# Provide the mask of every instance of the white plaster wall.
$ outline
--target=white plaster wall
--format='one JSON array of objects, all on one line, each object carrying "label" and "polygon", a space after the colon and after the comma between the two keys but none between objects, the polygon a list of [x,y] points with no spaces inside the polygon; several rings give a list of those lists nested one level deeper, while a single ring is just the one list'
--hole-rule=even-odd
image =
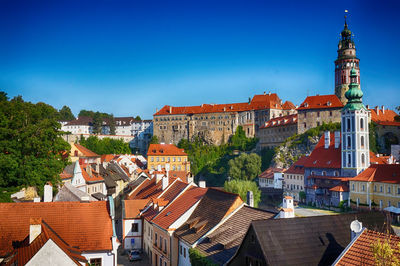
[{"label": "white plaster wall", "polygon": [[86,252],[82,254],[88,261],[89,263],[91,258],[101,258],[101,265],[104,266],[114,266],[114,261],[113,263],[114,257],[110,249],[110,252],[97,252],[89,253],[91,252],[86,253]]},{"label": "white plaster wall", "polygon": [[37,266],[48,265],[76,265],[74,261],[56,244],[50,239],[49,239],[37,253],[28,261],[26,265],[33,266],[33,265]]},{"label": "white plaster wall", "polygon": [[[179,266],[191,266],[189,255],[189,250],[191,247],[187,245],[183,242],[179,240],[178,245],[179,258],[178,263]],[[186,250],[186,257],[185,255],[185,251],[183,250]],[[182,255],[181,252],[181,246],[182,248]]]},{"label": "white plaster wall", "polygon": [[[143,225],[141,219],[133,219],[131,220],[124,220],[124,230],[123,235],[125,240],[124,244],[124,248],[127,249],[134,249],[132,248],[138,249],[142,248],[142,227]],[[131,230],[133,222],[138,224],[138,232],[132,232]],[[132,247],[131,240],[133,237],[135,240],[135,242],[133,246]]]}]

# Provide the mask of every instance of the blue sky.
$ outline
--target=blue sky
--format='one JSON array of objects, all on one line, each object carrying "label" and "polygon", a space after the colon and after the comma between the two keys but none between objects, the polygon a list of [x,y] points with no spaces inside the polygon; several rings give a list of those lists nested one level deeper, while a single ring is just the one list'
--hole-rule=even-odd
[{"label": "blue sky", "polygon": [[349,10],[349,27],[354,33],[361,71],[361,86],[364,93],[364,103],[372,105],[384,105],[393,108],[400,105],[400,77],[399,72],[400,48],[400,1],[215,1],[168,1],[68,0],[35,1],[1,0],[0,5],[0,88],[11,96],[22,95],[25,100],[34,102],[43,101],[57,108],[68,105],[76,115],[82,109],[96,110],[112,113],[116,116],[139,116],[150,119],[153,113],[165,105],[198,105],[202,103],[217,103],[244,102],[254,95],[269,91],[278,93],[281,99],[299,104],[309,95],[334,93],[334,62],[345,9]]}]

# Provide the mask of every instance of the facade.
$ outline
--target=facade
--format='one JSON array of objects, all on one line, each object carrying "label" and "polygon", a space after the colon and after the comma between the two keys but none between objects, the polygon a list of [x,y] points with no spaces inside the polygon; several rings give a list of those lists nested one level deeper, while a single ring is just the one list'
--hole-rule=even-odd
[{"label": "facade", "polygon": [[238,126],[242,126],[245,132],[247,137],[255,137],[259,127],[272,118],[290,114],[296,112],[293,104],[289,102],[283,103],[276,94],[268,94],[264,93],[264,95],[255,95],[249,102],[228,104],[203,104],[200,106],[193,106],[179,107],[165,106],[154,114],[153,118],[154,126],[154,134],[161,142],[177,144],[181,139],[193,140],[198,137],[207,143],[219,145],[228,141],[230,136],[234,134]]},{"label": "facade", "polygon": [[294,202],[292,197],[290,196],[285,196],[283,197],[282,208],[280,209],[279,218],[293,218],[295,217],[294,206]]},{"label": "facade", "polygon": [[178,148],[172,144],[150,144],[147,154],[148,156],[147,168],[150,170],[159,170],[163,169],[175,171],[183,171],[190,172],[190,162],[188,161],[188,157],[184,150]]},{"label": "facade", "polygon": [[303,191],[305,192],[304,183],[304,174],[305,170],[304,168],[304,164],[308,157],[304,156],[298,160],[288,169],[284,172],[283,177],[284,181],[283,182],[283,186],[284,194],[293,197],[294,201],[299,201],[301,200],[300,196],[300,192]]},{"label": "facade", "polygon": [[335,94],[340,100],[344,104],[348,103],[345,94],[348,89],[351,82],[350,77],[350,72],[353,68],[356,73],[355,82],[360,85],[360,75],[359,60],[356,56],[356,49],[354,41],[352,37],[352,33],[349,29],[345,17],[345,23],[343,31],[341,33],[341,38],[338,45],[338,51],[337,49],[338,56],[334,63],[335,63]]},{"label": "facade", "polygon": [[298,113],[298,121],[297,125],[298,127],[297,131],[299,134],[303,133],[309,129],[322,125],[324,123],[331,123],[341,122],[341,109],[343,108],[343,104],[336,95],[318,95],[314,96],[308,96],[303,102],[297,109]]},{"label": "facade", "polygon": [[296,134],[298,129],[297,124],[297,114],[290,115],[274,118],[265,123],[263,126],[259,127],[258,136],[261,149],[264,148],[273,148],[281,144],[288,138]]},{"label": "facade", "polygon": [[81,145],[76,143],[70,143],[71,147],[70,156],[71,161],[74,162],[81,160],[81,162],[86,163],[92,164],[93,163],[99,164],[101,161],[101,156],[88,149]]},{"label": "facade", "polygon": [[259,175],[258,177],[259,185],[261,188],[269,188],[282,189],[283,174],[285,170],[281,168],[271,167],[270,167]]},{"label": "facade", "polygon": [[107,191],[104,178],[99,174],[99,170],[94,168],[90,164],[86,165],[81,165],[78,160],[75,163],[73,175],[71,181],[71,185],[97,198],[96,194],[101,193],[104,197],[107,195]]}]

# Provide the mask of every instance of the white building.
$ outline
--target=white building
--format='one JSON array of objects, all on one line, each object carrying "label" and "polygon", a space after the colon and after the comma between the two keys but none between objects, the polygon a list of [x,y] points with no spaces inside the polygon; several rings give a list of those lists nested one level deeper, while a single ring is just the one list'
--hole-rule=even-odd
[{"label": "white building", "polygon": [[282,207],[280,211],[280,217],[278,218],[291,218],[295,217],[294,210],[294,205],[293,198],[290,196],[286,196],[283,198],[283,202]]}]

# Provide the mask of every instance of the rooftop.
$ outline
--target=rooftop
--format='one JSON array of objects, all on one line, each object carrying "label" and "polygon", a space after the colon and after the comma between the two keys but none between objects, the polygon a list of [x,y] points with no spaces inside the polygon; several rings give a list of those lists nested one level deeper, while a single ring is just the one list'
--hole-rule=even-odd
[{"label": "rooftop", "polygon": [[149,156],[187,156],[187,155],[184,151],[184,149],[180,149],[173,144],[150,144],[147,154]]},{"label": "rooftop", "polygon": [[400,165],[398,164],[371,164],[368,168],[355,177],[350,180],[353,181],[377,182],[396,184],[400,184]]},{"label": "rooftop", "polygon": [[322,109],[339,108],[343,108],[343,105],[339,99],[336,95],[317,95],[315,96],[308,96],[300,106],[297,110]]},{"label": "rooftop", "polygon": [[282,126],[284,126],[292,124],[297,124],[297,114],[293,114],[291,115],[290,115],[274,118],[265,123],[264,125],[260,127],[260,129],[267,128]]}]

